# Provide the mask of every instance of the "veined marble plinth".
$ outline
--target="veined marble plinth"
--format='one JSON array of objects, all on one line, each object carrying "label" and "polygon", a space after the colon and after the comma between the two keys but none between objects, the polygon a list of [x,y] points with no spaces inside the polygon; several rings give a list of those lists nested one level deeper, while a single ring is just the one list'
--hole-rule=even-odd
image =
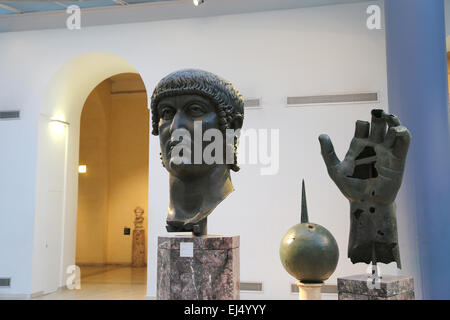
[{"label": "veined marble plinth", "polygon": [[144,229],[140,229],[138,230],[133,230],[132,251],[132,267],[142,267],[146,266],[145,242],[145,231]]},{"label": "veined marble plinth", "polygon": [[369,275],[367,273],[362,275],[356,275],[337,279],[338,283],[338,292],[339,300],[414,300],[414,282],[412,277],[383,275],[378,285],[368,284],[367,280]]},{"label": "veined marble plinth", "polygon": [[[157,300],[239,300],[240,269],[239,236],[203,236],[199,237],[189,236],[171,236],[167,237],[158,237],[157,276]],[[193,257],[180,257],[180,246],[182,242],[193,243]]]}]

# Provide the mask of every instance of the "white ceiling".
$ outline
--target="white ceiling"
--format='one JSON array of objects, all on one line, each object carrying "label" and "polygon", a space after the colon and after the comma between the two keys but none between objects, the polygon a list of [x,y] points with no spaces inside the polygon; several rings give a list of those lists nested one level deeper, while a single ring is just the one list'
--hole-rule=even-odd
[{"label": "white ceiling", "polygon": [[62,0],[58,1],[52,0],[0,0],[0,15],[31,13],[39,12],[60,11],[65,11],[67,7],[74,4],[82,8],[117,6],[133,5],[139,3],[141,3],[171,1],[173,0]]},{"label": "white ceiling", "polygon": [[[88,8],[82,8],[82,27],[92,26],[163,20],[245,13],[262,11],[286,9],[360,2],[368,2],[372,0],[207,0],[201,5],[196,8],[191,0],[129,0],[127,4],[125,0],[85,0],[80,4],[81,8],[91,2],[95,2],[100,6]],[[20,13],[9,10],[8,14],[0,14],[0,32],[65,28],[68,15],[64,10],[55,10],[49,11],[44,9],[55,5],[55,1],[32,1],[43,9],[28,13],[24,10]],[[0,1],[1,12],[6,12],[4,7],[23,8],[23,1]],[[59,3],[65,5],[74,3],[75,1],[60,0]]]}]

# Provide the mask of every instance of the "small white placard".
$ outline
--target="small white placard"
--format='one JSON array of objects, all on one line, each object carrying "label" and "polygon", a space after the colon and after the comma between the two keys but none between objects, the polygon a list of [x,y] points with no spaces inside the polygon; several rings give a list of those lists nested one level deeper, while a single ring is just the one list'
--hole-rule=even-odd
[{"label": "small white placard", "polygon": [[180,245],[180,257],[193,257],[193,242],[181,242]]}]

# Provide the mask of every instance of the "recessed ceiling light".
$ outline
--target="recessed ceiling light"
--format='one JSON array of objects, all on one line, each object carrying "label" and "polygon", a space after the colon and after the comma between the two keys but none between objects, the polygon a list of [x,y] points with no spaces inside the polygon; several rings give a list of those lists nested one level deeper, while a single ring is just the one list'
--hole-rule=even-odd
[{"label": "recessed ceiling light", "polygon": [[204,3],[205,0],[193,0],[193,4],[196,6],[198,6],[203,3]]}]

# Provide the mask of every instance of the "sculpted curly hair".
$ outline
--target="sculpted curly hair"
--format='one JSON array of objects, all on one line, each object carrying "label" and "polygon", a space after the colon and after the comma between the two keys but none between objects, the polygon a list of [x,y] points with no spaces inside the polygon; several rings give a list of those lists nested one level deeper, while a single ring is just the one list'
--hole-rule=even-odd
[{"label": "sculpted curly hair", "polygon": [[[244,116],[244,99],[237,89],[229,82],[212,73],[206,71],[195,69],[184,69],[172,73],[163,78],[157,85],[153,92],[151,99],[152,134],[156,136],[159,134],[159,127],[160,117],[157,106],[161,99],[171,96],[191,94],[200,95],[208,99],[214,103],[219,120],[220,129],[225,135],[226,129],[241,129],[231,126],[236,123],[242,124]],[[237,160],[237,138],[235,138],[234,147],[234,163],[231,167],[232,170],[238,171]]]}]

